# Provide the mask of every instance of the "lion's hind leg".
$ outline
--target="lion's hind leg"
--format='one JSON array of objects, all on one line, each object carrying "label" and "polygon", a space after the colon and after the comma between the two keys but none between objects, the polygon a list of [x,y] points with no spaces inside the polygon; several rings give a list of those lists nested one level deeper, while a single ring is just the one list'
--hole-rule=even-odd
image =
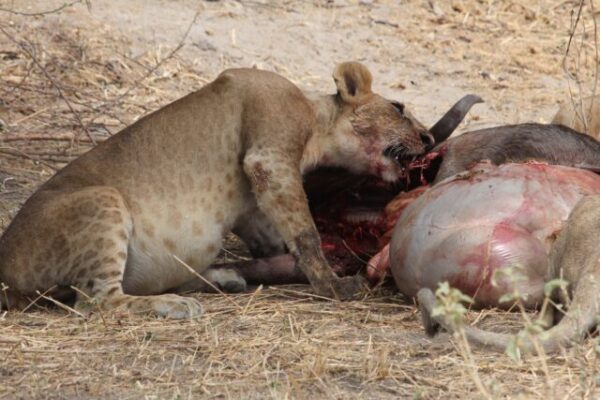
[{"label": "lion's hind leg", "polygon": [[96,194],[96,220],[91,224],[82,223],[78,246],[73,246],[78,249],[81,258],[72,268],[73,282],[81,291],[78,296],[78,302],[93,300],[103,309],[111,309],[120,308],[128,310],[134,313],[147,313],[169,318],[181,319],[201,316],[202,308],[199,302],[192,298],[168,294],[148,296],[135,296],[124,293],[122,284],[127,261],[129,240],[133,229],[132,219],[128,210],[118,192],[110,188],[104,188],[101,193]]},{"label": "lion's hind leg", "polygon": [[200,303],[195,299],[173,295],[135,296],[124,293],[122,284],[128,256],[129,241],[133,230],[132,217],[119,191],[112,187],[96,186],[67,192],[49,191],[38,194],[36,198],[24,207],[24,212],[17,216],[7,232],[3,245],[9,253],[13,263],[3,271],[8,281],[7,285],[24,295],[33,295],[56,286],[63,287],[74,287],[78,293],[76,307],[90,301],[102,309],[108,310],[120,308],[136,313],[148,313],[171,318],[185,318],[198,316],[203,312]]}]

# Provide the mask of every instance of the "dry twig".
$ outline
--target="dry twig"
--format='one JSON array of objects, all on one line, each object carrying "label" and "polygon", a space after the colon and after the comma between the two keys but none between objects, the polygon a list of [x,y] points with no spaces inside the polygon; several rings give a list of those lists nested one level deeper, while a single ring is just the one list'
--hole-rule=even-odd
[{"label": "dry twig", "polygon": [[58,13],[77,4],[85,2],[89,11],[91,8],[91,0],[75,0],[69,3],[65,3],[58,7],[54,9],[46,11],[34,12],[24,12],[6,8],[0,7],[0,12],[5,12],[16,15],[25,16],[41,16]]},{"label": "dry twig", "polygon": [[81,128],[87,135],[95,146],[96,142],[88,128],[81,119],[78,112],[76,112],[71,103],[65,96],[61,87],[53,78],[39,61],[33,52],[33,46],[31,42],[25,41],[31,50],[25,45],[16,39],[6,30],[2,27],[0,27],[0,31],[12,42],[16,44],[24,52],[25,52],[44,74],[48,80],[56,90],[59,96],[65,103],[76,119]]}]

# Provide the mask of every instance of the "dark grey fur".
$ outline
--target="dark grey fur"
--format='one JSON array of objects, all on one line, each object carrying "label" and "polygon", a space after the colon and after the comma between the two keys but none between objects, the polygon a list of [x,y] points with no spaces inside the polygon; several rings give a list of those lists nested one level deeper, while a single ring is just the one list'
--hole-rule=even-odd
[{"label": "dark grey fur", "polygon": [[510,125],[491,128],[470,132],[438,144],[432,151],[441,151],[443,155],[443,160],[435,179],[434,183],[466,170],[475,163],[488,160],[496,165],[509,162],[525,162],[533,160],[551,164],[575,167],[600,172],[600,142],[589,136],[560,125],[551,125],[532,123]]}]

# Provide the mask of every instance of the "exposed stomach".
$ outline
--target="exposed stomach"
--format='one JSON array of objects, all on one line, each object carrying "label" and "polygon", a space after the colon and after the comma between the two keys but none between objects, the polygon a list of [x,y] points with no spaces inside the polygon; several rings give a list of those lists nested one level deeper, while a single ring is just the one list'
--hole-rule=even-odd
[{"label": "exposed stomach", "polygon": [[548,253],[570,212],[580,199],[587,195],[600,193],[600,177],[590,172],[572,168],[539,164],[507,164],[500,166],[478,165],[469,173],[449,179],[427,190],[403,211],[395,225],[389,248],[389,264],[378,262],[379,273],[390,265],[392,275],[400,291],[413,297],[420,288],[426,287],[435,290],[441,282],[448,281],[452,286],[473,297],[477,306],[507,306],[499,301],[504,294],[514,292],[524,297],[525,305],[533,307],[542,300],[544,283],[548,275]]}]

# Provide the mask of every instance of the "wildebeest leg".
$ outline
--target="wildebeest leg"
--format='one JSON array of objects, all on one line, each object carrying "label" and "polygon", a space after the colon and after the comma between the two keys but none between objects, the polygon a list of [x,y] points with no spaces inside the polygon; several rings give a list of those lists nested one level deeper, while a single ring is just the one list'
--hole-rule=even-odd
[{"label": "wildebeest leg", "polygon": [[[293,256],[289,254],[275,256],[213,265],[203,274],[204,278],[213,285],[226,292],[241,292],[246,290],[246,284],[251,284],[256,285],[263,284],[268,285],[302,283],[308,283],[308,279],[297,266]],[[197,278],[176,289],[179,292],[188,292],[193,291],[210,292],[214,292],[214,288],[203,280]]]},{"label": "wildebeest leg", "polygon": [[306,276],[297,266],[293,256],[289,254],[284,254],[277,256],[223,264],[218,264],[211,267],[210,269],[234,271],[246,280],[250,284],[279,284],[302,283],[308,283]]}]

